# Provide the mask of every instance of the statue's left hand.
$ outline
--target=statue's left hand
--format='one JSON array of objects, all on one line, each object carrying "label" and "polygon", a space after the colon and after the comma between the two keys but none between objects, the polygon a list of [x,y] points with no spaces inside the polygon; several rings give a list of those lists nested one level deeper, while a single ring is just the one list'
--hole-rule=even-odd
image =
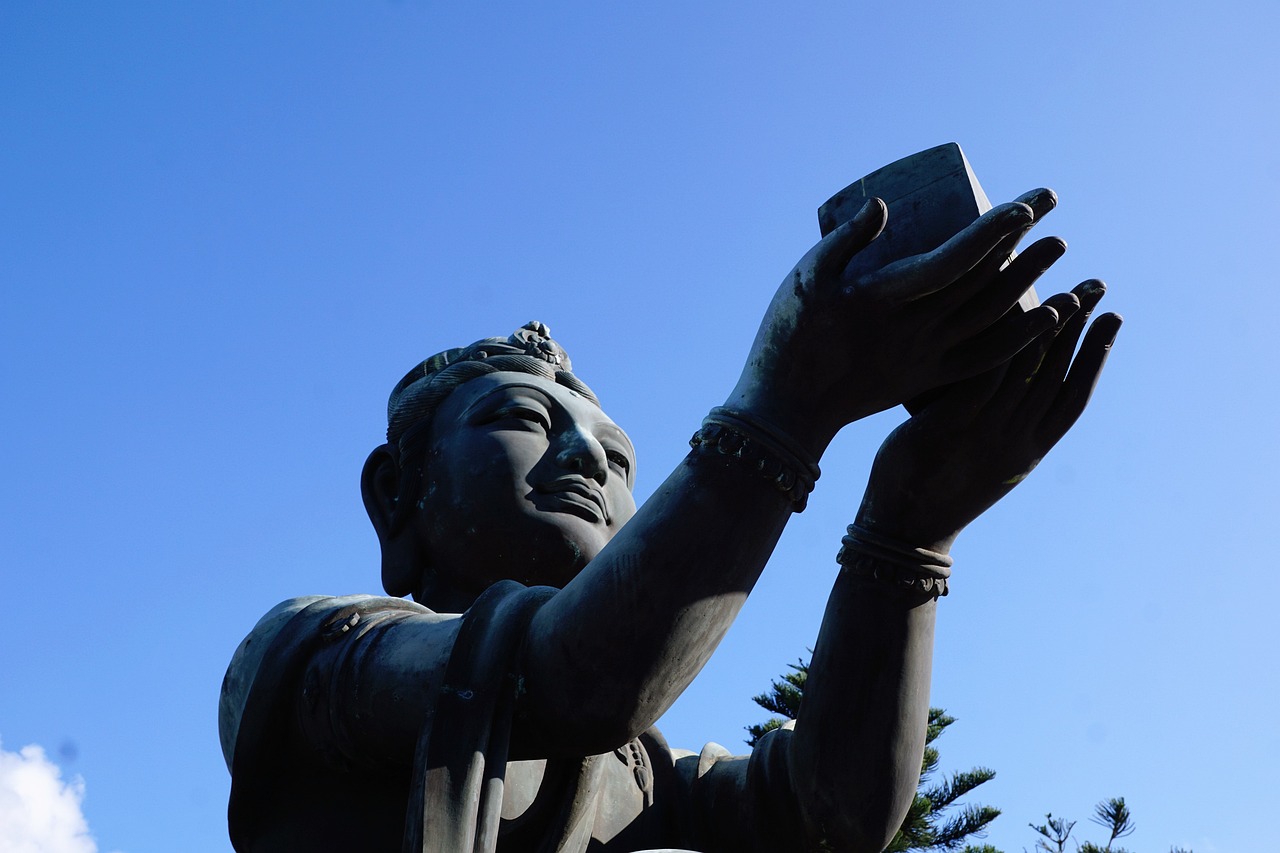
[{"label": "statue's left hand", "polygon": [[1021,482],[1076,421],[1088,402],[1123,319],[1117,314],[1104,314],[1094,321],[1073,361],[1073,351],[1090,315],[1106,289],[1100,281],[1092,280],[1046,301],[1063,318],[1057,327],[1044,333],[1004,366],[948,387],[922,410],[891,433],[878,452],[857,520],[859,526],[908,546],[947,553],[958,532]]}]

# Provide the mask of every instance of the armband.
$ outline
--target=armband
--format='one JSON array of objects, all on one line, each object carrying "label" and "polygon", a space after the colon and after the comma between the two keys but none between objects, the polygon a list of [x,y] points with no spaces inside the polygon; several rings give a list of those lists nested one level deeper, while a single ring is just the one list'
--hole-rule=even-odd
[{"label": "armband", "polygon": [[849,574],[908,592],[914,591],[934,599],[948,594],[948,580],[951,574],[952,558],[947,554],[920,548],[909,548],[889,538],[873,533],[852,523],[847,529],[847,535],[842,538],[842,545],[836,560]]},{"label": "armband", "polygon": [[797,443],[770,424],[758,418],[721,407],[713,408],[689,442],[694,452],[711,451],[739,460],[790,498],[793,512],[801,512],[806,507],[808,497],[820,475],[819,467]]}]

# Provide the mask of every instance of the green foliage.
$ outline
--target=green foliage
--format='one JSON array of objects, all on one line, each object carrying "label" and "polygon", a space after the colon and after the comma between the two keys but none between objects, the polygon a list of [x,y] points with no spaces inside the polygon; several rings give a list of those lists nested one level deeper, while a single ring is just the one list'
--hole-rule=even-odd
[{"label": "green foliage", "polygon": [[[1094,815],[1089,819],[1108,831],[1109,837],[1103,846],[1089,841],[1077,843],[1077,853],[1132,853],[1125,848],[1114,846],[1116,841],[1133,833],[1136,828],[1132,814],[1122,796],[1105,800],[1095,806]],[[1046,817],[1046,825],[1029,824],[1041,837],[1036,840],[1035,850],[1051,853],[1063,853],[1075,823],[1064,818],[1055,818],[1049,813]],[[1169,853],[1192,853],[1192,851],[1179,847],[1173,847]]]},{"label": "green foliage", "polygon": [[[906,853],[910,851],[953,851],[957,853],[1002,853],[990,844],[974,845],[965,842],[971,837],[981,837],[987,825],[1001,813],[997,808],[968,804],[958,807],[956,801],[995,776],[994,770],[978,767],[933,781],[939,762],[939,754],[933,742],[956,720],[941,709],[930,708],[919,787],[906,817],[885,853]],[[808,673],[808,663],[800,658],[780,680],[773,681],[769,692],[753,697],[755,702],[775,716],[760,724],[748,726],[748,744],[754,746],[765,734],[798,717]],[[1076,843],[1076,853],[1132,853],[1123,847],[1114,846],[1116,841],[1132,834],[1137,826],[1123,796],[1099,802],[1089,820],[1107,830],[1109,837],[1103,846],[1088,841]],[[1034,849],[1038,853],[1067,853],[1067,843],[1077,822],[1049,813],[1044,824],[1028,824],[1038,835]],[[1193,853],[1185,848],[1173,847],[1169,853]]]},{"label": "green foliage", "polygon": [[[1109,831],[1110,836],[1104,849],[1108,853],[1112,853],[1112,844],[1118,839],[1132,834],[1136,827],[1133,821],[1132,814],[1126,805],[1123,797],[1107,799],[1095,806],[1095,813],[1091,820]],[[1120,847],[1114,853],[1126,853]]]},{"label": "green foliage", "polygon": [[[753,697],[753,701],[769,712],[789,720],[795,720],[798,714],[808,673],[808,664],[802,659],[797,659],[797,663],[788,666],[792,671],[784,674],[781,680],[773,680],[769,693],[764,693]],[[784,721],[778,717],[773,717],[760,724],[751,725],[746,727],[750,736],[746,743],[753,748],[760,738],[770,731],[782,726]]]},{"label": "green foliage", "polygon": [[[939,753],[932,743],[956,719],[937,708],[930,708],[919,789],[899,831],[886,849],[886,853],[902,853],[913,850],[944,851],[959,851],[970,836],[980,837],[988,824],[1000,814],[999,810],[990,806],[966,804],[953,814],[947,814],[961,797],[995,776],[995,771],[981,766],[932,782],[939,763]],[[967,850],[977,850],[982,848],[963,847]]]},{"label": "green foliage", "polygon": [[[930,708],[919,787],[909,811],[885,853],[904,853],[908,851],[958,851],[962,853],[1000,853],[988,844],[977,847],[964,844],[968,838],[981,836],[986,826],[1001,813],[995,807],[967,804],[958,808],[955,801],[995,776],[995,772],[982,766],[933,781],[939,762],[939,752],[932,744],[955,719],[939,708]],[[785,719],[792,720],[798,716],[808,672],[808,663],[799,659],[782,678],[773,682],[770,692],[753,697],[756,703],[776,716],[760,724],[748,726],[748,744],[752,746],[767,733],[781,726]]]},{"label": "green foliage", "polygon": [[1064,818],[1054,818],[1050,812],[1046,817],[1046,824],[1039,825],[1031,824],[1028,825],[1043,837],[1036,840],[1035,850],[1051,853],[1063,853],[1066,843],[1075,824],[1075,821],[1069,821]]}]

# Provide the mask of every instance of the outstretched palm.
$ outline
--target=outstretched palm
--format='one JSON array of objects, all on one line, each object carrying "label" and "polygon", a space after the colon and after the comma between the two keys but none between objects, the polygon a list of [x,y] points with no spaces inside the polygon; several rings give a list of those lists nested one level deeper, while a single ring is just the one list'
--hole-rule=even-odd
[{"label": "outstretched palm", "polygon": [[961,529],[1020,483],[1077,420],[1087,404],[1123,319],[1118,314],[1102,314],[1091,326],[1077,355],[1074,350],[1088,319],[1106,289],[1100,281],[1088,281],[1047,301],[1061,319],[1057,327],[1044,333],[1007,363],[947,388],[889,436],[878,452],[857,522],[859,526],[908,545],[946,552]]}]

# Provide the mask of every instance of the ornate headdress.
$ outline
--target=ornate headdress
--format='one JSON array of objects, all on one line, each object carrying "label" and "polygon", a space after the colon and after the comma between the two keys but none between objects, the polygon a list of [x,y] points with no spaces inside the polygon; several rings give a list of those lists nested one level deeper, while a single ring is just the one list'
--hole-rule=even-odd
[{"label": "ornate headdress", "polygon": [[513,369],[514,365],[506,357],[516,356],[535,359],[546,364],[548,375],[586,393],[594,401],[594,395],[571,374],[571,364],[568,354],[551,336],[549,326],[537,321],[529,321],[506,338],[494,337],[482,339],[464,347],[453,348],[429,357],[406,374],[394,388],[388,402],[387,442],[397,442],[406,432],[429,414],[452,387],[433,388],[439,375],[447,368],[466,362],[476,362],[494,359],[494,369]]}]

